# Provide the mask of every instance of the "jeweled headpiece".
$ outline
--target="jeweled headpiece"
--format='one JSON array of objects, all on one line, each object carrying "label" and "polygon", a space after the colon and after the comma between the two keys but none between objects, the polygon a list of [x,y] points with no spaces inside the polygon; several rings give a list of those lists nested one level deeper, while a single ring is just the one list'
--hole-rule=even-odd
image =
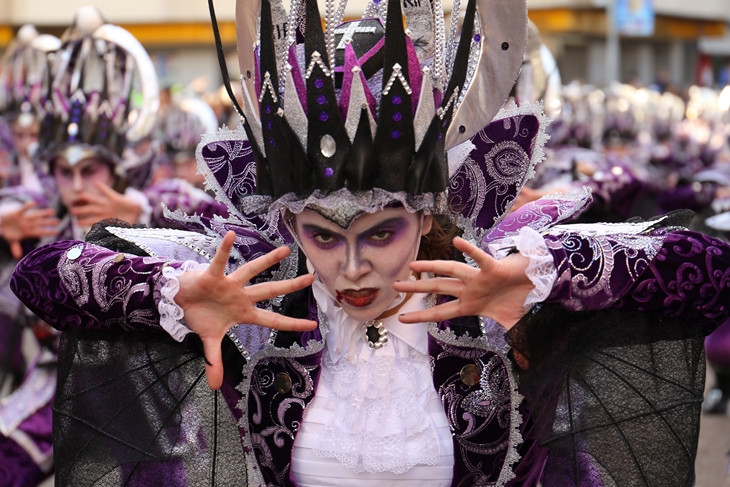
[{"label": "jeweled headpiece", "polygon": [[[73,164],[84,158],[94,156],[104,158],[119,164],[127,141],[134,142],[146,137],[153,128],[159,104],[159,90],[154,66],[143,47],[128,31],[104,21],[99,11],[93,7],[84,7],[78,11],[71,26],[61,38],[63,45],[51,57],[51,82],[46,85],[41,108],[41,149],[54,155],[64,151],[69,163]],[[132,107],[132,95],[138,88],[142,101],[139,107]]]},{"label": "jeweled headpiece", "polygon": [[[294,0],[287,15],[280,0],[249,1],[237,0],[237,35],[244,103],[241,113],[256,163],[257,198],[251,198],[249,209],[257,213],[285,208],[295,213],[312,206],[332,214],[332,219],[345,226],[358,211],[375,211],[397,200],[413,211],[444,212],[449,175],[445,151],[471,138],[491,120],[504,103],[519,73],[526,41],[527,18],[525,0],[469,0],[457,43],[457,14],[447,30],[441,2],[406,2],[373,0],[360,20],[343,23],[346,0],[335,9],[334,0],[328,0],[324,30],[316,0]],[[454,13],[460,9],[456,0]]]},{"label": "jeweled headpiece", "polygon": [[61,41],[56,37],[46,34],[40,35],[33,25],[24,25],[20,29],[3,56],[0,66],[0,114],[11,120],[16,120],[23,126],[27,126],[35,121],[36,116],[42,105],[44,92],[43,87],[48,86],[50,74],[48,54],[55,51],[61,47]]}]

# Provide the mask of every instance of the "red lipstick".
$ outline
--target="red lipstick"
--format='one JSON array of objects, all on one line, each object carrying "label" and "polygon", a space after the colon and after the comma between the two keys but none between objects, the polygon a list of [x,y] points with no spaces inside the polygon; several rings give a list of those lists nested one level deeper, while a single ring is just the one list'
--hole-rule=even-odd
[{"label": "red lipstick", "polygon": [[342,291],[336,291],[336,300],[341,303],[343,302],[350,306],[359,308],[368,306],[374,302],[377,299],[379,291],[375,288],[368,288],[364,289],[360,289],[356,290],[350,289]]}]

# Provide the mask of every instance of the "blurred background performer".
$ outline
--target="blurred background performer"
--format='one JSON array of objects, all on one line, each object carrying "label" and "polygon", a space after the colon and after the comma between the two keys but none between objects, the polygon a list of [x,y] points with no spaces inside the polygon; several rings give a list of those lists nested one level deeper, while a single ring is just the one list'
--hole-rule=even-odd
[{"label": "blurred background performer", "polygon": [[[14,132],[34,127],[39,139],[25,152],[18,150],[16,160],[35,160],[33,171],[22,169],[17,184],[0,191],[0,236],[5,246],[2,256],[0,297],[9,292],[7,281],[18,259],[35,246],[58,239],[83,238],[93,224],[104,219],[114,219],[118,225],[170,226],[164,216],[163,202],[171,212],[178,210],[210,217],[216,214],[226,214],[225,208],[204,192],[181,180],[168,180],[156,185],[150,185],[157,153],[150,139],[158,107],[158,84],[153,65],[139,42],[122,28],[105,22],[97,9],[86,6],[80,10],[60,40],[38,35],[29,26],[21,29],[16,49],[9,56],[3,76],[12,88],[6,98]],[[54,330],[20,308],[16,298],[13,303],[2,302],[1,315],[32,327],[38,344],[29,349],[38,351],[19,385],[14,384],[8,389],[14,392],[0,403],[0,464],[13,466],[7,474],[12,486],[34,486],[54,470],[51,440],[51,407],[56,385],[55,357],[59,340]],[[3,341],[2,361],[14,360],[20,351],[19,327],[12,328],[14,341]],[[48,50],[22,54],[21,47],[39,45]],[[16,148],[25,147],[23,138],[15,137]],[[44,183],[42,190],[38,186],[29,175]],[[137,92],[141,102],[133,103]],[[42,73],[31,77],[28,73]]]}]

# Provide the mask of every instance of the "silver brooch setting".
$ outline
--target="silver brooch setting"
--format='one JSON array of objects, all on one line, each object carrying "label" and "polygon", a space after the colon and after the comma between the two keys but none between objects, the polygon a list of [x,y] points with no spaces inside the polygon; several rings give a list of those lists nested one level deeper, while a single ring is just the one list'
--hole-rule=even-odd
[{"label": "silver brooch setting", "polygon": [[363,327],[363,338],[371,349],[378,350],[384,347],[387,343],[389,339],[387,329],[380,320],[370,320],[365,323]]}]

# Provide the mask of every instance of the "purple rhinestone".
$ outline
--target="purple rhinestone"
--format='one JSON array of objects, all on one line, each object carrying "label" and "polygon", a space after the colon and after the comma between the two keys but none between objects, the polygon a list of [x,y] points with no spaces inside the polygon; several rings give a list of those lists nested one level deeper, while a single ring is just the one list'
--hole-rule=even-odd
[{"label": "purple rhinestone", "polygon": [[314,83],[314,86],[318,89],[322,89],[324,85],[324,81],[321,79],[316,79]]},{"label": "purple rhinestone", "polygon": [[441,133],[439,133],[437,141],[438,139],[439,141],[443,139],[443,134]]},{"label": "purple rhinestone", "polygon": [[265,108],[265,112],[268,114],[272,113],[271,112],[271,106],[269,105],[268,104]]},{"label": "purple rhinestone", "polygon": [[392,130],[391,135],[392,139],[399,139],[401,135],[401,132],[397,130],[393,131]]},{"label": "purple rhinestone", "polygon": [[378,4],[382,1],[380,0],[373,0],[373,3],[377,5]]},{"label": "purple rhinestone", "polygon": [[481,35],[479,34],[475,34],[473,38],[474,42],[480,42],[481,38]]},{"label": "purple rhinestone", "polygon": [[446,127],[448,125],[449,121],[449,119],[447,118],[445,119],[444,119],[442,123],[442,127]]},{"label": "purple rhinestone", "polygon": [[270,137],[268,140],[269,145],[271,146],[275,146],[275,141],[273,137]]},{"label": "purple rhinestone", "polygon": [[327,167],[324,172],[325,176],[328,177],[328,178],[333,176],[334,172],[332,168],[328,167]]},{"label": "purple rhinestone", "polygon": [[325,122],[329,119],[329,115],[325,112],[321,112],[319,116],[320,121]]},{"label": "purple rhinestone", "polygon": [[397,122],[401,121],[402,117],[401,113],[399,112],[395,112],[392,117],[393,121]]},{"label": "purple rhinestone", "polygon": [[394,96],[392,99],[392,103],[395,105],[400,105],[402,102],[402,100],[400,96]]},{"label": "purple rhinestone", "polygon": [[317,103],[320,105],[324,105],[326,102],[326,98],[324,95],[320,95],[317,99]]},{"label": "purple rhinestone", "polygon": [[267,124],[267,128],[268,130],[272,130],[273,127],[273,123],[270,121],[268,121]]}]

